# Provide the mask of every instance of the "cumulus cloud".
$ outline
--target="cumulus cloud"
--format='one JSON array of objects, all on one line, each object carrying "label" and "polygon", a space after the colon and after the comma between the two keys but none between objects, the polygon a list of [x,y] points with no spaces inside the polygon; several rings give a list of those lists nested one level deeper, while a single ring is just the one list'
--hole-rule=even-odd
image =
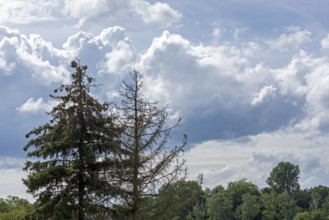
[{"label": "cumulus cloud", "polygon": [[0,68],[5,75],[18,74],[31,75],[35,81],[47,85],[58,82],[68,83],[69,77],[69,73],[67,69],[69,61],[77,57],[83,62],[90,64],[91,71],[95,73],[100,72],[121,73],[129,71],[133,69],[136,52],[130,40],[125,33],[125,29],[118,27],[111,27],[102,31],[98,36],[94,36],[92,33],[80,32],[69,37],[67,41],[63,45],[63,49],[57,49],[51,43],[46,41],[39,36],[34,34],[27,36],[17,31],[2,26],[0,29],[0,36],[2,37],[0,41]]},{"label": "cumulus cloud", "polygon": [[[67,70],[60,63],[69,59],[69,54],[65,51],[54,48],[50,43],[45,41],[39,35],[33,35],[27,36],[16,30],[12,30],[2,26],[0,29],[0,33],[3,37],[0,41],[0,67],[8,75],[15,73],[18,74],[26,74],[26,72],[31,73],[35,80],[39,81],[45,84],[50,84],[54,82],[63,82],[67,80],[68,74]],[[20,71],[24,69],[24,72]]]},{"label": "cumulus cloud", "polygon": [[154,2],[156,3],[152,4],[147,1],[133,1],[132,5],[135,6],[136,13],[141,16],[142,19],[145,23],[158,24],[162,25],[164,27],[168,27],[177,22],[181,19],[182,15],[182,14],[178,12],[179,11],[173,9],[166,3]]},{"label": "cumulus cloud", "polygon": [[126,73],[132,70],[134,65],[134,61],[136,56],[135,50],[128,36],[126,36],[125,29],[121,27],[116,26],[104,29],[97,37],[90,33],[82,32],[81,31],[74,35],[69,37],[67,41],[63,45],[64,49],[71,52],[73,57],[77,57],[83,62],[88,62],[94,66],[90,66],[92,72],[111,73],[117,74]]},{"label": "cumulus cloud", "polygon": [[[281,89],[280,80],[277,73],[279,70],[262,65],[260,57],[258,62],[254,57],[255,51],[266,54],[265,46],[252,46],[257,43],[247,43],[242,47],[238,47],[232,44],[208,45],[194,45],[182,36],[170,33],[166,31],[159,37],[154,39],[148,50],[141,56],[138,68],[147,75],[146,80],[148,95],[154,99],[169,103],[187,119],[187,133],[197,136],[198,129],[193,127],[189,122],[198,123],[200,129],[208,128],[212,131],[208,135],[213,138],[232,137],[279,128],[288,124],[298,116],[302,109],[296,106],[296,102],[300,102],[299,97],[286,96],[282,93],[278,93]],[[245,127],[240,125],[252,124],[252,127]],[[265,99],[271,105],[263,104]],[[286,114],[287,110],[291,113]],[[253,109],[255,105],[259,106]]]},{"label": "cumulus cloud", "polygon": [[271,84],[271,86],[266,86],[262,88],[261,89],[253,99],[251,102],[251,105],[256,105],[262,102],[263,102],[264,99],[268,96],[272,96],[276,93],[274,92],[278,89],[274,88]]},{"label": "cumulus cloud", "polygon": [[[164,31],[162,35],[154,39],[149,48],[144,52],[137,54],[124,28],[120,27],[112,27],[105,29],[98,35],[85,32],[80,32],[68,38],[67,42],[63,44],[63,49],[57,49],[37,35],[26,36],[17,31],[2,27],[0,32],[3,37],[0,43],[0,67],[6,75],[17,74],[23,69],[33,77],[34,81],[45,85],[49,85],[54,82],[67,82],[69,74],[66,64],[74,57],[78,57],[83,63],[87,61],[92,74],[111,73],[111,86],[106,85],[104,89],[117,88],[114,84],[120,82],[126,73],[135,68],[145,74],[146,93],[151,99],[159,100],[163,103],[170,103],[174,114],[182,114],[187,120],[187,131],[193,135],[197,133],[197,129],[189,128],[191,123],[197,121],[201,127],[211,126],[214,132],[210,132],[208,138],[236,137],[266,131],[270,131],[292,125],[301,129],[317,129],[325,131],[329,126],[329,118],[323,113],[328,106],[327,97],[328,92],[325,85],[327,80],[328,58],[314,56],[303,50],[297,51],[280,65],[269,66],[265,59],[277,50],[269,46],[267,41],[245,42],[238,46],[231,43],[225,43],[214,45],[193,44],[183,36]],[[35,111],[46,107],[39,107],[45,104],[38,99],[27,99],[26,105],[20,104],[18,110],[23,111]],[[301,32],[311,37],[307,30],[289,30],[287,36],[293,31]],[[105,83],[107,74],[98,75]],[[240,125],[252,123],[251,127]]]},{"label": "cumulus cloud", "polygon": [[[327,133],[329,126],[329,118],[325,112],[328,108],[327,81],[328,58],[319,53],[299,49],[291,51],[281,51],[282,56],[276,53],[278,48],[272,45],[280,45],[286,48],[290,46],[298,48],[305,42],[312,43],[310,31],[297,28],[290,28],[287,33],[281,34],[279,38],[273,38],[273,44],[269,45],[268,41],[244,42],[238,46],[228,42],[216,45],[195,45],[182,36],[165,31],[160,37],[155,38],[146,52],[141,55],[137,68],[146,75],[145,79],[146,91],[149,97],[164,103],[170,103],[176,113],[183,115],[186,120],[186,132],[190,134],[193,141],[198,141],[192,138],[198,135],[199,130],[208,129],[206,137],[212,139],[237,137],[271,131],[290,126],[304,130],[316,130]],[[271,63],[272,59],[278,55],[281,62]],[[194,128],[196,122],[198,127]]]},{"label": "cumulus cloud", "polygon": [[52,101],[52,102],[45,103],[43,100],[43,98],[38,98],[35,102],[33,98],[30,98],[23,104],[19,107],[16,109],[20,112],[30,112],[34,113],[42,111],[43,112],[49,112],[56,104],[56,103]]},{"label": "cumulus cloud", "polygon": [[108,48],[112,48],[105,54],[104,62],[101,64],[101,68],[106,71],[113,73],[119,74],[126,73],[132,70],[135,62],[136,56],[136,52],[131,42],[129,37],[126,36],[125,28],[115,26],[115,27],[106,29],[101,32],[99,36],[95,38],[99,40]]},{"label": "cumulus cloud", "polygon": [[311,39],[312,33],[308,30],[301,30],[297,27],[298,28],[290,28],[289,31],[291,32],[282,34],[278,39],[273,40],[269,42],[269,44],[272,49],[276,49],[282,52],[285,51],[289,50],[289,48],[294,48],[296,49],[301,48],[302,45],[306,43],[311,41]]},{"label": "cumulus cloud", "polygon": [[[226,102],[226,97],[222,94],[229,93],[233,96],[238,94],[231,90],[227,85],[238,84],[233,73],[237,73],[239,68],[244,65],[245,60],[240,55],[240,51],[232,47],[223,45],[216,47],[198,45],[194,46],[186,39],[179,35],[172,34],[165,30],[162,36],[154,39],[150,47],[142,56],[138,65],[142,72],[148,73],[153,76],[149,78],[148,86],[151,96],[157,96],[171,104],[175,107],[180,106],[187,109],[201,105],[208,104],[213,100],[216,99]],[[233,98],[231,101],[236,102]]]}]

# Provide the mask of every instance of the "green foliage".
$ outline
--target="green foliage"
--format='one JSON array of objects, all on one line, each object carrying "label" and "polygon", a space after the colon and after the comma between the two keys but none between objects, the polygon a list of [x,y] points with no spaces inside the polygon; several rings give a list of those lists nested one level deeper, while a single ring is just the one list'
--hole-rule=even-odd
[{"label": "green foliage", "polygon": [[227,192],[231,198],[233,202],[233,208],[234,210],[243,203],[243,195],[248,194],[252,195],[259,196],[260,194],[258,187],[254,184],[250,182],[249,183],[246,179],[242,179],[240,180],[228,183],[227,190]]},{"label": "green foliage", "polygon": [[295,201],[292,196],[285,192],[278,194],[274,192],[272,192],[268,194],[262,194],[261,198],[264,208],[265,209],[261,212],[265,219],[272,220],[292,220],[295,215],[298,211],[298,208]]},{"label": "green foliage", "polygon": [[30,160],[26,161],[24,169],[29,173],[24,182],[30,193],[35,196],[37,200],[36,204],[38,213],[45,219],[49,218],[60,219],[76,219],[78,215],[80,220],[90,214],[107,209],[107,204],[100,202],[103,196],[113,195],[115,186],[108,178],[116,163],[112,159],[119,146],[117,141],[118,131],[113,123],[113,119],[107,115],[108,105],[100,103],[89,94],[95,80],[86,74],[87,66],[82,66],[76,61],[72,61],[71,66],[75,71],[72,75],[72,84],[62,85],[53,92],[57,95],[50,95],[58,103],[49,114],[51,118],[50,122],[35,128],[25,136],[30,139],[24,148]]},{"label": "green foliage", "polygon": [[211,191],[209,196],[207,199],[209,209],[208,212],[210,219],[252,219],[256,217],[260,214],[260,205],[259,198],[260,192],[257,186],[253,183],[249,182],[245,179],[240,180],[228,183],[227,189],[221,186],[217,186]]},{"label": "green foliage", "polygon": [[259,200],[259,196],[247,193],[242,195],[242,204],[237,207],[236,211],[237,219],[246,220],[252,220],[257,217],[260,213],[260,211],[261,205]]},{"label": "green foliage", "polygon": [[300,190],[294,193],[294,198],[298,207],[305,211],[309,210],[310,205],[311,197],[310,191],[306,189],[302,189],[304,190]]},{"label": "green foliage", "polygon": [[310,209],[313,210],[317,210],[321,208],[326,199],[329,195],[329,188],[325,186],[320,186],[322,185],[314,187],[309,190],[308,191],[310,195]]},{"label": "green foliage", "polygon": [[209,197],[207,201],[208,202],[209,212],[208,210],[210,220],[220,220],[233,219],[235,214],[233,210],[233,199],[232,201],[230,194],[223,188],[219,187],[215,189],[215,193],[214,193]]},{"label": "green foliage", "polygon": [[195,181],[190,181],[180,180],[180,181],[170,184],[162,188],[160,191],[157,203],[159,204],[155,210],[156,215],[152,219],[164,220],[183,219],[191,217],[195,215],[200,215],[199,211],[200,212],[205,212],[204,208],[205,202],[204,193],[199,183]]},{"label": "green foliage", "polygon": [[289,162],[281,162],[275,167],[274,167],[266,181],[267,183],[271,188],[273,190],[277,193],[281,193],[286,192],[290,194],[290,193],[294,193],[300,189],[299,180],[300,171],[298,165],[295,165]]},{"label": "green foliage", "polygon": [[19,198],[15,196],[10,196],[5,199],[0,199],[0,219],[3,220],[14,220],[31,219],[35,211],[33,205],[26,200],[24,199]]},{"label": "green foliage", "polygon": [[325,217],[324,216],[323,212],[319,210],[312,210],[314,211],[303,212],[297,213],[293,220],[324,220],[329,219],[329,218]]}]

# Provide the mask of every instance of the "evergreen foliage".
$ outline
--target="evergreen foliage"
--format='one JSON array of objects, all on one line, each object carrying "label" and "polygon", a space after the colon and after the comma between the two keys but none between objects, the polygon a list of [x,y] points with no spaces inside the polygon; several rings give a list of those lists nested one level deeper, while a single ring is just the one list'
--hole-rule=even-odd
[{"label": "evergreen foliage", "polygon": [[37,211],[41,213],[44,219],[50,218],[55,219],[84,219],[89,215],[107,209],[108,204],[102,200],[105,195],[111,195],[115,193],[115,185],[109,180],[115,164],[114,155],[119,150],[118,131],[107,111],[109,106],[105,103],[102,104],[90,95],[90,90],[94,85],[95,80],[86,74],[87,67],[76,61],[72,61],[71,66],[75,71],[72,75],[72,84],[62,85],[54,91],[55,95],[50,96],[58,103],[49,114],[51,117],[51,121],[34,129],[26,135],[29,140],[24,149],[30,159],[26,161],[24,169],[28,172],[27,178],[23,180],[28,190],[36,199]]}]

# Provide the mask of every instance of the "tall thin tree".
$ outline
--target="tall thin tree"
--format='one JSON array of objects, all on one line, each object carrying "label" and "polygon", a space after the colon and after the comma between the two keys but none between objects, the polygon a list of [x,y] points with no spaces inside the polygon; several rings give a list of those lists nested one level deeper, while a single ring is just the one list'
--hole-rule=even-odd
[{"label": "tall thin tree", "polygon": [[158,189],[174,181],[184,177],[185,173],[184,161],[179,160],[179,156],[183,151],[187,143],[186,134],[183,138],[182,143],[177,146],[169,146],[170,132],[180,124],[181,119],[172,125],[168,126],[168,106],[161,108],[156,107],[157,103],[149,101],[143,94],[142,90],[143,86],[142,76],[137,70],[130,73],[131,79],[131,83],[123,82],[120,93],[121,97],[121,104],[117,106],[118,122],[120,126],[124,128],[121,134],[121,147],[129,153],[119,157],[122,162],[122,169],[117,170],[122,182],[122,194],[121,198],[123,203],[121,207],[125,207],[128,219],[139,220],[141,213],[147,209],[145,200],[155,197]]},{"label": "tall thin tree", "polygon": [[104,195],[110,196],[115,187],[109,179],[114,162],[113,157],[119,146],[117,137],[119,132],[108,113],[109,104],[102,104],[90,95],[90,90],[94,85],[95,80],[86,74],[87,66],[81,64],[77,61],[72,61],[70,66],[76,70],[72,75],[72,84],[62,85],[53,92],[57,95],[50,95],[58,103],[48,114],[52,117],[49,122],[30,131],[25,137],[30,138],[24,149],[30,159],[26,161],[24,169],[28,172],[27,178],[23,180],[28,190],[36,199],[38,210],[42,214],[44,219],[75,219],[84,220],[89,215],[107,207],[105,203],[100,202]]}]

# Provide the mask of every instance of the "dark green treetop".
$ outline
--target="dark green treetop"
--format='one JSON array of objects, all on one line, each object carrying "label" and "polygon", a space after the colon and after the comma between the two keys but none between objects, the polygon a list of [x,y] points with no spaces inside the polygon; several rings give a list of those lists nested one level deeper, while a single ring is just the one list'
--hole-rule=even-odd
[{"label": "dark green treetop", "polygon": [[67,85],[62,85],[54,91],[55,95],[50,95],[58,104],[48,114],[52,117],[49,122],[30,131],[26,136],[30,139],[24,148],[29,159],[26,161],[24,169],[28,172],[28,176],[23,181],[29,191],[36,199],[37,211],[44,214],[43,218],[62,219],[84,219],[88,216],[109,205],[102,199],[104,195],[111,195],[115,190],[115,183],[109,181],[114,162],[113,156],[118,149],[118,129],[114,126],[113,119],[108,113],[109,104],[102,104],[90,95],[90,90],[94,85],[95,80],[86,74],[87,66],[81,64],[77,61],[72,61],[71,66],[75,71],[72,75],[72,82]]},{"label": "dark green treetop", "polygon": [[268,185],[269,185],[271,189],[278,193],[286,192],[289,194],[293,193],[299,190],[300,188],[299,182],[299,178],[300,172],[299,165],[292,164],[291,162],[281,162],[275,167],[274,167],[266,181]]}]

